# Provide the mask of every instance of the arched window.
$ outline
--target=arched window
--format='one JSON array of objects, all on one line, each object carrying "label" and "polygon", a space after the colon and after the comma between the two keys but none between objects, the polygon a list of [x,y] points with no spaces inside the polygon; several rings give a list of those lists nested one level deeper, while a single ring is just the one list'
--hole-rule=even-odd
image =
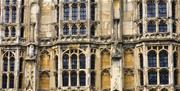
[{"label": "arched window", "polygon": [[173,57],[174,68],[178,67],[177,66],[177,64],[178,60],[177,62],[178,58],[177,52],[174,52]]},{"label": "arched window", "polygon": [[82,20],[86,20],[86,7],[85,3],[81,3],[80,6],[80,19]]},{"label": "arched window", "polygon": [[5,57],[3,59],[3,71],[7,71],[8,69],[8,59],[9,58]]},{"label": "arched window", "polygon": [[95,72],[93,70],[91,73],[90,83],[91,81],[91,86],[95,86],[95,79],[96,81],[95,76]]},{"label": "arched window", "polygon": [[154,85],[157,84],[157,72],[153,70],[149,70],[148,73],[148,81],[150,85]]},{"label": "arched window", "polygon": [[148,52],[148,67],[156,67],[156,52],[155,51],[152,51]]},{"label": "arched window", "polygon": [[6,6],[5,11],[5,22],[8,23],[9,22],[9,18],[10,12],[9,6]]},{"label": "arched window", "polygon": [[12,27],[11,36],[14,37],[15,37],[16,33],[16,31],[15,27]]},{"label": "arched window", "polygon": [[166,17],[167,15],[167,9],[166,2],[162,0],[160,0],[158,5],[159,17]]},{"label": "arched window", "polygon": [[92,54],[91,57],[91,62],[90,66],[91,64],[91,69],[95,69],[95,60],[96,58],[94,54]]},{"label": "arched window", "polygon": [[79,82],[80,86],[85,86],[86,84],[86,73],[83,71],[82,70],[79,74],[79,78],[80,82],[79,80],[80,84]]},{"label": "arched window", "polygon": [[64,56],[63,54],[63,69],[68,69],[69,57],[66,53]]},{"label": "arched window", "polygon": [[167,24],[166,23],[161,21],[159,25],[159,32],[167,32]]},{"label": "arched window", "polygon": [[64,71],[62,74],[63,86],[68,86],[69,82],[69,76],[68,72]]},{"label": "arched window", "polygon": [[14,74],[10,74],[9,77],[9,88],[14,88]]},{"label": "arched window", "polygon": [[55,70],[58,71],[58,56],[56,55],[54,59],[55,63],[54,61],[55,65]]},{"label": "arched window", "polygon": [[5,37],[8,37],[9,35],[9,31],[8,27],[5,27]]},{"label": "arched window", "polygon": [[69,20],[69,6],[70,5],[66,4],[64,6],[64,20]]},{"label": "arched window", "polygon": [[17,88],[22,89],[23,81],[23,74],[20,74],[19,76],[19,80],[17,81],[19,81],[18,85],[19,87]]},{"label": "arched window", "polygon": [[12,57],[10,59],[10,71],[14,71],[14,67],[16,66],[14,66],[15,60],[15,59],[16,58]]},{"label": "arched window", "polygon": [[73,69],[77,69],[77,55],[73,54],[71,57],[71,68]]},{"label": "arched window", "polygon": [[164,50],[160,52],[159,55],[160,63],[160,67],[168,67],[168,55],[167,51]]},{"label": "arched window", "polygon": [[82,35],[86,34],[86,28],[84,24],[81,24],[80,31],[81,36]]},{"label": "arched window", "polygon": [[140,66],[140,68],[143,68],[143,55],[141,54],[139,54]]},{"label": "arched window", "polygon": [[71,86],[77,86],[77,73],[73,71],[71,73]]},{"label": "arched window", "polygon": [[80,64],[80,69],[85,69],[86,67],[86,58],[84,54],[80,54],[79,56]]},{"label": "arched window", "polygon": [[20,32],[20,37],[23,38],[24,36],[24,27],[21,27]]},{"label": "arched window", "polygon": [[174,85],[178,85],[178,78],[179,80],[178,74],[178,70],[175,70],[174,73]]},{"label": "arched window", "polygon": [[78,9],[77,4],[73,3],[72,6],[72,20],[77,20],[78,14]]},{"label": "arched window", "polygon": [[168,81],[169,77],[169,73],[168,70],[160,70],[160,84],[168,84],[169,83],[169,79]]},{"label": "arched window", "polygon": [[72,30],[72,35],[76,35],[77,33],[77,26],[74,24],[73,23]]},{"label": "arched window", "polygon": [[12,22],[15,23],[16,21],[16,8],[17,7],[13,6],[12,11]]},{"label": "arched window", "polygon": [[155,1],[153,0],[148,0],[147,5],[147,16],[150,17],[155,17],[156,13],[156,11],[155,6],[156,8]]},{"label": "arched window", "polygon": [[8,75],[4,74],[2,76],[2,88],[7,88],[7,76]]},{"label": "arched window", "polygon": [[63,34],[65,35],[69,35],[69,28],[67,24],[65,24],[63,30]]},{"label": "arched window", "polygon": [[155,22],[151,21],[148,23],[148,32],[151,33],[156,32],[156,26]]}]

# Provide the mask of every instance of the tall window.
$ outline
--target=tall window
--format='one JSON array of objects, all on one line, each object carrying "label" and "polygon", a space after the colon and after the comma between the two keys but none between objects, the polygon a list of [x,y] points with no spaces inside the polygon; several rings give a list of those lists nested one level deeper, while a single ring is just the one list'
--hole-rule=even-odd
[{"label": "tall window", "polygon": [[167,24],[164,22],[160,22],[159,27],[159,32],[167,32]]},{"label": "tall window", "polygon": [[158,5],[159,17],[166,17],[167,15],[167,9],[166,2],[165,2],[162,0],[160,0]]},{"label": "tall window", "polygon": [[178,63],[177,59],[178,60],[177,52],[174,52],[173,57],[174,68],[176,68]]},{"label": "tall window", "polygon": [[64,35],[68,35],[69,33],[69,28],[67,24],[65,24],[63,29],[63,33]]},{"label": "tall window", "polygon": [[79,75],[80,82],[79,80],[80,84],[79,82],[80,86],[85,86],[86,84],[86,73],[83,71],[81,71]]},{"label": "tall window", "polygon": [[59,37],[59,27],[57,26],[55,26],[55,29],[56,37]]},{"label": "tall window", "polygon": [[2,88],[7,88],[7,76],[8,75],[4,74],[2,76]]},{"label": "tall window", "polygon": [[15,37],[16,33],[16,31],[15,27],[12,27],[11,36],[14,37]]},{"label": "tall window", "polygon": [[68,86],[69,82],[69,76],[68,72],[64,71],[62,74],[63,86]]},{"label": "tall window", "polygon": [[64,56],[63,54],[63,69],[68,69],[68,65],[69,57],[66,53]]},{"label": "tall window", "polygon": [[80,62],[80,69],[85,69],[86,67],[86,59],[84,54],[80,54],[79,58]]},{"label": "tall window", "polygon": [[140,66],[140,68],[143,68],[143,55],[141,54],[139,54]]},{"label": "tall window", "polygon": [[20,37],[23,38],[24,36],[24,27],[21,27],[20,32]]},{"label": "tall window", "polygon": [[82,35],[86,34],[86,28],[84,24],[81,24],[80,29],[80,34]]},{"label": "tall window", "polygon": [[95,55],[93,53],[91,56],[91,69],[95,69]]},{"label": "tall window", "polygon": [[80,6],[80,18],[81,20],[85,20],[86,18],[86,5],[83,3],[81,3]]},{"label": "tall window", "polygon": [[9,77],[9,88],[14,88],[14,74],[10,74]]},{"label": "tall window", "polygon": [[77,4],[73,3],[75,4],[72,4],[72,20],[77,20],[78,16],[78,9]]},{"label": "tall window", "polygon": [[10,11],[9,6],[6,6],[5,11],[5,22],[8,23],[9,21]]},{"label": "tall window", "polygon": [[148,81],[150,85],[154,85],[157,84],[157,72],[153,70],[149,70],[148,73]]},{"label": "tall window", "polygon": [[6,5],[9,5],[10,4],[10,0],[4,0],[6,1]]},{"label": "tall window", "polygon": [[147,16],[150,17],[155,17],[156,13],[155,14],[156,11],[156,7],[155,9],[156,5],[155,7],[155,1],[153,0],[148,0],[147,5]]},{"label": "tall window", "polygon": [[156,32],[156,26],[155,22],[151,21],[148,23],[148,32],[151,33]]},{"label": "tall window", "polygon": [[160,67],[168,67],[168,55],[167,51],[164,50],[159,53],[160,63]]},{"label": "tall window", "polygon": [[92,88],[94,85],[95,87],[95,72],[93,72],[95,71],[91,72],[91,80],[90,80]]},{"label": "tall window", "polygon": [[143,14],[143,10],[142,3],[140,3],[139,6],[139,18],[142,19]]},{"label": "tall window", "polygon": [[76,35],[77,33],[77,26],[74,24],[73,23],[72,30],[72,35]]},{"label": "tall window", "polygon": [[168,81],[169,77],[169,73],[168,70],[160,70],[160,84],[168,84],[169,83],[169,79]]},{"label": "tall window", "polygon": [[8,37],[9,35],[9,28],[7,27],[5,27],[5,37]]},{"label": "tall window", "polygon": [[71,57],[71,68],[73,69],[77,69],[77,55],[73,54]]},{"label": "tall window", "polygon": [[69,8],[68,4],[65,4],[64,7],[64,20],[69,20]]},{"label": "tall window", "polygon": [[71,74],[71,86],[77,86],[77,73],[74,71],[72,71]]},{"label": "tall window", "polygon": [[13,6],[12,11],[12,22],[15,23],[16,21],[16,8],[17,7]]},{"label": "tall window", "polygon": [[148,53],[148,66],[151,67],[156,67],[156,52],[155,51],[151,51],[149,52]]}]

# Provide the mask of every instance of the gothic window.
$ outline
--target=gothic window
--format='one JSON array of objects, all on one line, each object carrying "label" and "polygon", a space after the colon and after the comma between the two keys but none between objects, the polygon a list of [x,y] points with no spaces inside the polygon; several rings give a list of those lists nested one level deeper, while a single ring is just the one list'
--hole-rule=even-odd
[{"label": "gothic window", "polygon": [[10,74],[9,77],[9,88],[14,88],[14,74]]},{"label": "gothic window", "polygon": [[91,69],[95,69],[95,59],[96,59],[94,54],[92,54],[91,56],[91,60],[90,64],[91,62],[90,66],[91,64]]},{"label": "gothic window", "polygon": [[8,59],[9,58],[5,57],[3,59],[3,71],[8,71]]},{"label": "gothic window", "polygon": [[151,33],[156,32],[156,26],[155,22],[151,21],[148,23],[148,32]]},{"label": "gothic window", "polygon": [[86,58],[84,54],[80,54],[79,56],[80,64],[80,69],[85,69],[86,67]]},{"label": "gothic window", "polygon": [[7,88],[7,76],[8,75],[4,74],[2,76],[2,88]]},{"label": "gothic window", "polygon": [[11,57],[10,60],[10,71],[14,71],[15,58],[13,57]]},{"label": "gothic window", "polygon": [[8,23],[9,22],[9,18],[10,14],[9,6],[6,6],[5,11],[5,22]]},{"label": "gothic window", "polygon": [[156,11],[156,7],[155,9],[156,5],[155,7],[155,1],[153,0],[148,0],[147,5],[147,16],[150,17],[155,17],[156,13],[155,14]]},{"label": "gothic window", "polygon": [[139,33],[142,34],[143,34],[143,26],[141,22],[139,25]]},{"label": "gothic window", "polygon": [[160,84],[168,84],[169,83],[169,79],[168,81],[169,77],[169,73],[168,70],[160,70]]},{"label": "gothic window", "polygon": [[76,35],[77,33],[77,26],[74,24],[73,23],[72,30],[72,35]]},{"label": "gothic window", "polygon": [[82,35],[86,34],[86,28],[84,24],[81,24],[80,29],[80,34]]},{"label": "gothic window", "polygon": [[6,5],[9,5],[10,4],[10,0],[4,0],[6,1]]},{"label": "gothic window", "polygon": [[79,74],[79,76],[80,82],[79,80],[80,84],[79,82],[80,86],[85,86],[86,84],[86,73],[83,71],[82,70]]},{"label": "gothic window", "polygon": [[177,61],[178,63],[177,59],[178,60],[177,52],[174,52],[173,57],[174,68],[178,67],[177,66]]},{"label": "gothic window", "polygon": [[12,11],[12,22],[15,23],[16,21],[16,8],[17,7],[13,6]]},{"label": "gothic window", "polygon": [[156,67],[156,52],[154,51],[149,51],[148,54],[148,66],[151,67]]},{"label": "gothic window", "polygon": [[159,55],[160,63],[160,67],[168,67],[168,55],[167,51],[164,50],[160,52]]},{"label": "gothic window", "polygon": [[96,14],[95,10],[95,6],[94,2],[96,1],[91,0],[91,4],[90,8],[91,6],[90,14],[91,20],[94,21],[95,19],[95,12]]},{"label": "gothic window", "polygon": [[68,72],[64,71],[62,74],[63,86],[68,86],[69,82],[69,76]]},{"label": "gothic window", "polygon": [[21,27],[20,32],[20,37],[23,38],[24,36],[24,27]]},{"label": "gothic window", "polygon": [[11,34],[12,37],[15,37],[16,33],[16,31],[15,27],[12,27]]},{"label": "gothic window", "polygon": [[78,9],[77,4],[73,3],[72,6],[72,20],[77,20],[78,14]]},{"label": "gothic window", "polygon": [[142,3],[140,3],[139,6],[139,16],[141,20],[143,15],[143,10]]},{"label": "gothic window", "polygon": [[172,18],[175,19],[176,17],[176,2],[174,1],[172,1]]},{"label": "gothic window", "polygon": [[71,74],[71,86],[77,86],[77,73],[74,71],[72,71]]},{"label": "gothic window", "polygon": [[166,23],[161,21],[159,25],[159,32],[167,32],[167,24]]},{"label": "gothic window", "polygon": [[64,20],[68,20],[69,18],[69,6],[70,5],[66,4],[64,6]]},{"label": "gothic window", "polygon": [[157,72],[153,70],[149,70],[148,73],[148,81],[150,85],[154,85],[157,84]]},{"label": "gothic window", "polygon": [[73,69],[77,69],[77,55],[73,54],[71,57],[71,68]]},{"label": "gothic window", "polygon": [[67,24],[65,24],[63,29],[63,33],[64,35],[68,35],[69,33],[69,28]]},{"label": "gothic window", "polygon": [[91,81],[90,79],[91,85],[91,86],[95,86],[95,72],[93,70],[91,73],[91,79],[90,77]]},{"label": "gothic window", "polygon": [[64,56],[63,54],[63,69],[68,69],[68,65],[69,61],[68,63],[69,59],[69,57],[66,53]]},{"label": "gothic window", "polygon": [[141,54],[139,54],[140,64],[140,68],[143,68],[143,55]]},{"label": "gothic window", "polygon": [[9,31],[8,27],[5,27],[5,37],[8,37],[9,35]]},{"label": "gothic window", "polygon": [[80,18],[81,20],[85,20],[86,18],[86,7],[85,3],[81,3],[80,6]]},{"label": "gothic window", "polygon": [[160,0],[158,5],[159,17],[166,17],[167,15],[167,9],[166,2],[162,0]]}]

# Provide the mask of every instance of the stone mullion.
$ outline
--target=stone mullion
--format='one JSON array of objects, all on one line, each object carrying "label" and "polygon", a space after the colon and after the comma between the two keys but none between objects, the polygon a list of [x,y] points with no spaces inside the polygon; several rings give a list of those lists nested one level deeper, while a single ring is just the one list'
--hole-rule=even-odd
[{"label": "stone mullion", "polygon": [[156,61],[157,65],[156,63],[156,68],[157,78],[157,85],[160,85],[160,72],[159,74],[160,69],[157,69],[158,68],[160,68],[160,64],[159,51],[160,51],[158,47],[156,53],[156,59],[157,57]]},{"label": "stone mullion", "polygon": [[7,88],[9,88],[9,83],[10,83],[9,79],[10,67],[10,54],[9,56],[10,52],[6,52],[8,53],[8,62],[6,74],[7,76]]},{"label": "stone mullion", "polygon": [[19,71],[20,73],[19,68],[20,64],[19,66],[20,62],[19,63],[20,56],[19,58],[20,54],[19,56],[20,52],[20,50],[21,49],[17,48],[16,53],[15,60],[16,58],[15,63],[15,71],[14,76],[15,78],[14,79],[15,85],[14,86],[16,90],[18,90],[18,86],[19,80],[18,82],[19,76]]},{"label": "stone mullion", "polygon": [[[143,57],[144,63],[143,67],[144,65],[143,69],[144,67],[143,71],[144,75],[143,74],[144,78],[143,76],[144,80],[144,85],[148,85],[148,64],[147,51],[146,46],[147,45],[143,44]],[[144,91],[147,91],[147,88],[144,87]]]},{"label": "stone mullion", "polygon": [[[174,78],[173,80],[174,76],[174,73],[173,68],[174,70],[173,61],[173,45],[171,44],[168,49],[168,63],[169,71],[168,69],[169,73],[169,85],[173,86],[174,84]],[[172,87],[170,87],[171,91],[174,91],[174,88]]]},{"label": "stone mullion", "polygon": [[62,60],[62,55],[60,47],[58,47],[58,52],[59,50],[58,57],[58,87],[62,87],[63,86],[62,83],[62,71],[60,70],[64,69],[62,67],[62,63],[61,58]]},{"label": "stone mullion", "polygon": [[142,8],[143,12],[143,17],[142,18],[143,22],[142,20],[143,28],[143,33],[144,35],[147,31],[146,29],[147,23],[146,25],[145,17],[147,17],[146,12],[147,7],[146,6],[146,1],[144,0],[142,2],[142,6],[143,10]]},{"label": "stone mullion", "polygon": [[158,9],[159,11],[158,7],[158,3],[160,2],[155,0],[155,17],[158,17],[159,15]]},{"label": "stone mullion", "polygon": [[[62,34],[62,28],[63,30],[62,25],[62,18],[63,20],[62,16],[65,14],[63,14],[64,12],[63,7],[62,9],[63,5],[61,1],[60,0],[58,5],[59,9],[59,24],[58,22],[59,30],[59,36],[58,37],[60,38]],[[60,51],[59,50],[59,52],[60,52]]]},{"label": "stone mullion", "polygon": [[91,16],[90,18],[91,14],[91,5],[90,1],[91,0],[87,1],[86,5],[85,3],[86,7],[86,15],[87,25],[87,29],[86,27],[87,31],[86,33],[89,33],[87,34],[89,39],[91,36],[91,30],[90,32],[91,28],[90,30],[91,25],[90,21],[91,23]]},{"label": "stone mullion", "polygon": [[[2,79],[3,67],[3,61],[0,61],[0,88],[2,88]],[[2,48],[0,48],[0,60],[3,60],[3,57],[2,54],[3,56],[2,52]]]},{"label": "stone mullion", "polygon": [[17,38],[17,42],[19,42],[20,32],[20,26],[21,26],[20,22],[21,18],[20,20],[21,16],[21,11],[22,7],[20,3],[21,3],[20,0],[16,10],[17,14],[16,14],[17,28],[16,27],[17,33],[16,31]]},{"label": "stone mullion", "polygon": [[69,80],[68,85],[70,88],[71,84],[71,71],[68,71],[68,73],[69,77],[68,75],[69,79],[68,82]]},{"label": "stone mullion", "polygon": [[[172,2],[173,1],[169,0],[167,2],[167,15],[168,17],[172,17]],[[173,22],[171,18],[170,18],[168,22],[168,29],[169,27],[168,31],[169,29],[168,33],[169,31],[172,35],[173,30],[172,27],[173,27],[172,24],[173,26]]]},{"label": "stone mullion", "polygon": [[[86,69],[86,87],[91,87],[90,86],[90,82],[91,78],[90,73],[91,75],[90,69],[91,61],[90,63],[91,59],[91,49],[89,45],[88,47],[86,57],[86,61],[85,59],[86,65],[85,63]],[[89,79],[89,80],[88,81],[88,79]],[[88,89],[89,89],[90,88],[88,88]]]}]

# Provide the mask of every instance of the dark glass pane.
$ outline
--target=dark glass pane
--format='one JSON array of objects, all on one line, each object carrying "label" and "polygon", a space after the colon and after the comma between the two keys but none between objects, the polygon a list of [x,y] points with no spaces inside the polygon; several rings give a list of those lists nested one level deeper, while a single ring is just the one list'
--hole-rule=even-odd
[{"label": "dark glass pane", "polygon": [[159,32],[167,32],[167,24],[164,23],[160,23],[159,28]]},{"label": "dark glass pane", "polygon": [[148,72],[148,80],[150,85],[154,85],[157,84],[157,72],[153,71],[149,71],[151,72]]},{"label": "dark glass pane", "polygon": [[69,77],[68,72],[64,72],[61,74],[63,74],[62,78],[63,76],[63,86],[68,86],[69,82]]},{"label": "dark glass pane", "polygon": [[91,69],[95,69],[95,55],[93,55],[95,54],[91,55]]},{"label": "dark glass pane", "polygon": [[80,74],[79,80],[80,78],[80,86],[85,86],[86,84],[86,76],[85,72],[80,72],[80,73],[79,76]]},{"label": "dark glass pane", "polygon": [[150,17],[155,17],[156,13],[155,14],[156,10],[155,7],[155,3],[153,1],[149,1],[147,5],[147,16]]},{"label": "dark glass pane", "polygon": [[63,69],[68,69],[68,65],[69,57],[68,55],[63,55]]},{"label": "dark glass pane", "polygon": [[10,74],[9,79],[9,88],[14,88],[14,75],[12,74]]},{"label": "dark glass pane", "polygon": [[5,74],[3,74],[2,79],[2,88],[7,88],[7,75]]},{"label": "dark glass pane", "polygon": [[158,8],[159,12],[159,17],[166,17],[167,15],[167,10],[166,3],[164,1],[160,1],[158,6],[159,10]]},{"label": "dark glass pane", "polygon": [[84,54],[81,54],[79,58],[80,62],[80,69],[85,69],[86,65],[86,58]]},{"label": "dark glass pane", "polygon": [[77,76],[76,72],[71,72],[71,86],[77,86]]},{"label": "dark glass pane", "polygon": [[148,54],[148,66],[151,67],[156,67],[156,52],[154,51],[150,51]]},{"label": "dark glass pane", "polygon": [[160,84],[168,84],[169,83],[169,79],[168,81],[169,77],[169,74],[167,70],[161,70],[160,73]]},{"label": "dark glass pane", "polygon": [[151,32],[156,32],[156,25],[155,24],[150,22],[148,25],[148,32],[153,33]]}]

